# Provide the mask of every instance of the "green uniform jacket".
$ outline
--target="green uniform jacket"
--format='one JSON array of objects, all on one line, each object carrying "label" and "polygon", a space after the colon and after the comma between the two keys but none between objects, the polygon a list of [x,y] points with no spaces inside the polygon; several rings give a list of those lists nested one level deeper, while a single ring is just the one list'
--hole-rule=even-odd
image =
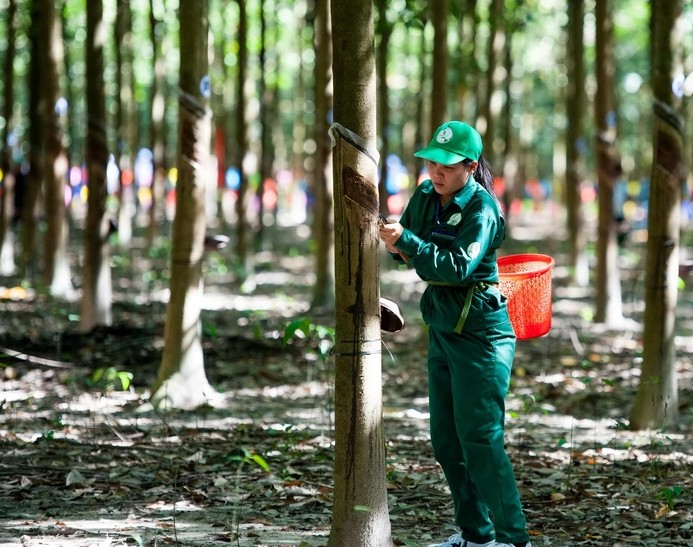
[{"label": "green uniform jacket", "polygon": [[464,308],[467,294],[477,284],[464,323],[463,331],[479,330],[509,322],[506,301],[496,286],[486,287],[478,282],[498,283],[499,279],[495,252],[501,245],[505,236],[505,222],[496,200],[471,176],[445,207],[441,208],[439,196],[429,179],[417,187],[400,220],[405,230],[395,244],[396,248],[409,257],[410,263],[421,279],[429,283],[420,303],[423,319],[430,327],[450,332],[455,331]]}]

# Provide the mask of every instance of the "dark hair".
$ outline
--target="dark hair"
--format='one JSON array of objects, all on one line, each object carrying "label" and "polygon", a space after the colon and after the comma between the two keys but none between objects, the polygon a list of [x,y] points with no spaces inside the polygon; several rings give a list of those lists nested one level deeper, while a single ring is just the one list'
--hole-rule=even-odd
[{"label": "dark hair", "polygon": [[[473,175],[474,179],[489,193],[498,205],[502,216],[503,214],[503,209],[494,190],[494,175],[492,167],[486,157],[482,155],[479,158],[477,162],[477,167]],[[473,160],[464,160],[464,163],[471,163]]]}]

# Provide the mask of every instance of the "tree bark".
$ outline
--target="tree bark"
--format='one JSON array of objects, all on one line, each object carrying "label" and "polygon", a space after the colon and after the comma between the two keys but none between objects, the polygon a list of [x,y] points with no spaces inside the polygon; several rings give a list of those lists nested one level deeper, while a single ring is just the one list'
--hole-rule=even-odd
[{"label": "tree bark", "polygon": [[149,137],[152,155],[152,165],[151,196],[147,237],[148,246],[153,246],[159,225],[163,218],[164,205],[162,201],[164,197],[165,162],[166,152],[165,148],[164,123],[166,104],[166,65],[165,58],[167,41],[164,21],[158,18],[155,9],[154,0],[150,0],[150,29],[153,55],[152,60],[152,67],[153,75],[150,93],[151,99],[150,105],[151,118],[150,133]]},{"label": "tree bark", "polygon": [[136,142],[136,118],[134,94],[133,56],[132,45],[132,14],[130,2],[119,2],[117,7],[115,28],[116,54],[116,78],[118,91],[115,97],[116,117],[116,142],[115,161],[119,168],[118,205],[118,220],[117,224],[118,244],[121,248],[128,248],[132,238],[132,221],[135,204],[133,177],[134,161]]},{"label": "tree bark", "polygon": [[15,175],[12,171],[11,152],[7,137],[10,133],[13,126],[13,120],[12,111],[14,103],[14,66],[17,16],[17,5],[15,0],[9,0],[5,14],[6,34],[6,46],[3,70],[3,102],[2,116],[5,120],[5,124],[0,133],[0,170],[2,174],[2,190],[0,194],[0,275],[11,275],[15,270],[14,243],[15,239],[12,223],[15,212],[14,203]]},{"label": "tree bark", "polygon": [[507,22],[506,35],[503,50],[503,63],[506,76],[503,83],[505,98],[503,108],[503,126],[502,130],[504,147],[502,153],[502,176],[505,185],[502,200],[506,215],[506,224],[511,221],[509,214],[510,208],[513,198],[517,195],[519,162],[516,146],[516,136],[513,129],[512,118],[513,95],[512,91],[514,59],[512,49],[512,38],[518,26],[518,22],[513,19],[513,23]]},{"label": "tree bark", "polygon": [[340,232],[335,240],[337,297],[336,301],[335,454],[335,490],[332,528],[328,547],[378,547],[392,544],[385,479],[385,450],[382,424],[381,349],[379,314],[378,257],[378,235],[377,231],[378,199],[375,182],[377,178],[377,161],[372,152],[365,148],[366,141],[339,126],[332,126],[336,143],[333,149],[335,188],[335,224]]},{"label": "tree bark", "polygon": [[[260,144],[261,148],[258,168],[259,180],[256,190],[256,198],[258,209],[258,220],[255,235],[254,247],[255,251],[260,251],[264,248],[265,238],[265,225],[264,221],[265,211],[265,189],[266,183],[272,176],[273,155],[274,151],[272,147],[272,125],[270,121],[270,115],[275,96],[275,85],[268,86],[267,69],[268,33],[267,18],[274,11],[265,0],[260,0],[260,49],[258,63],[258,67],[260,75],[258,83],[258,95],[260,102],[259,122],[260,128]],[[319,69],[316,54],[316,74]]]},{"label": "tree bark", "polygon": [[216,393],[206,379],[201,339],[202,266],[206,223],[205,210],[205,197],[207,181],[210,175],[207,171],[211,133],[211,118],[209,106],[207,44],[208,22],[208,0],[181,2],[179,15],[180,19],[181,59],[180,69],[178,182],[176,188],[176,213],[172,229],[172,243],[170,294],[165,323],[164,348],[157,381],[152,391],[151,401],[154,406],[169,408],[192,409],[211,401]]},{"label": "tree bark", "polygon": [[61,19],[57,16],[54,0],[41,0],[44,43],[41,53],[42,74],[43,78],[42,93],[44,144],[44,205],[46,224],[43,249],[44,255],[43,280],[53,296],[68,297],[73,293],[69,262],[67,255],[68,229],[65,200],[65,193],[67,182],[68,162],[67,153],[63,144],[63,120],[58,104],[62,96],[60,85],[64,52],[62,38]]},{"label": "tree bark", "polygon": [[104,41],[100,34],[104,25],[102,0],[90,0],[87,4],[87,35],[86,58],[87,93],[87,136],[86,159],[89,183],[88,188],[87,215],[84,248],[83,281],[81,305],[80,331],[86,332],[98,325],[110,325],[112,321],[112,295],[109,240],[110,227],[106,209],[107,193],[106,173],[108,160],[107,125],[104,82]]},{"label": "tree bark", "polygon": [[505,40],[504,0],[492,0],[490,8],[491,12],[489,16],[490,26],[490,34],[487,49],[487,66],[485,78],[485,92],[483,98],[481,117],[482,123],[477,127],[484,137],[484,154],[493,165],[496,159],[494,148],[497,120],[499,116],[499,110],[496,106],[495,98],[500,91],[500,84],[497,67],[504,48]]},{"label": "tree bark", "polygon": [[434,28],[434,39],[432,65],[432,79],[431,102],[430,135],[446,120],[447,113],[448,79],[448,47],[447,43],[448,23],[448,15],[449,9],[448,0],[431,0],[430,4],[431,16],[431,21]]},{"label": "tree bark", "polygon": [[643,342],[643,360],[639,386],[631,416],[631,429],[662,428],[673,426],[678,421],[678,384],[675,348],[675,311],[677,298],[678,265],[680,234],[681,182],[684,176],[683,122],[680,115],[681,95],[675,95],[675,76],[680,73],[679,52],[682,5],[681,0],[654,0],[652,4],[652,87],[654,96],[653,158],[649,196],[648,219],[648,234],[645,276],[645,308]]},{"label": "tree bark", "polygon": [[459,0],[460,17],[458,23],[458,46],[454,56],[458,69],[458,75],[455,84],[455,97],[453,115],[458,120],[468,120],[475,123],[475,111],[478,105],[474,104],[478,97],[470,91],[474,83],[479,79],[478,66],[476,59],[476,35],[477,31],[476,16],[476,0]]},{"label": "tree bark", "polygon": [[40,8],[40,0],[32,0],[31,9],[32,20],[35,24],[31,25],[28,32],[31,43],[31,58],[28,76],[29,98],[29,151],[26,157],[28,168],[26,175],[23,179],[23,189],[16,185],[15,192],[23,192],[21,216],[21,252],[19,264],[20,273],[24,278],[34,281],[38,270],[37,261],[37,238],[41,197],[41,188],[43,177],[43,119],[40,113],[41,107],[41,91],[42,81],[40,57],[40,51],[44,44],[45,37],[40,31],[43,14]]},{"label": "tree bark", "polygon": [[332,190],[331,159],[328,130],[328,120],[332,106],[332,61],[330,11],[330,0],[316,1],[315,38],[316,62],[316,122],[315,127],[316,159],[314,173],[314,185],[316,202],[313,233],[316,243],[315,259],[316,280],[313,290],[311,304],[312,309],[334,309],[334,293],[335,284],[334,257],[333,194]]},{"label": "tree bark", "polygon": [[[427,144],[431,134],[425,128],[424,120],[425,118],[424,108],[425,100],[425,87],[424,82],[428,76],[428,66],[426,62],[426,55],[421,60],[421,71],[419,79],[417,93],[415,93],[414,105],[415,121],[413,144],[409,158],[410,170],[416,185],[420,172],[421,173],[425,166],[425,160],[418,158],[413,155],[415,151],[423,147]],[[427,43],[426,34],[427,19],[422,20],[422,28],[420,34],[420,38],[419,51],[425,52]]]},{"label": "tree bark", "polygon": [[378,99],[377,104],[378,134],[380,138],[379,152],[383,160],[380,164],[380,170],[378,188],[380,199],[380,214],[384,217],[389,216],[390,212],[387,202],[388,194],[387,190],[388,166],[388,158],[390,146],[389,131],[390,117],[389,100],[389,89],[387,79],[387,73],[390,37],[394,26],[387,19],[387,0],[377,0],[376,4],[378,11],[378,31],[379,39],[376,59],[379,78],[377,82]]},{"label": "tree bark", "polygon": [[566,158],[566,204],[570,262],[574,281],[579,286],[586,286],[589,282],[589,267],[585,251],[586,242],[581,193],[584,176],[584,153],[586,142],[583,125],[586,98],[585,91],[584,38],[584,0],[569,0],[568,49],[566,60],[568,71],[568,82],[566,100],[567,107]]},{"label": "tree bark", "polygon": [[340,0],[332,4],[334,94],[333,157],[333,173],[335,190],[336,330],[335,365],[335,483],[332,527],[328,547],[387,547],[393,545],[389,520],[385,466],[385,449],[382,419],[381,348],[379,310],[378,253],[379,242],[377,227],[378,211],[376,133],[376,94],[374,36],[371,0]]},{"label": "tree bark", "polygon": [[594,107],[595,111],[597,169],[599,214],[598,221],[596,288],[597,294],[596,302],[595,321],[614,327],[621,325],[623,321],[622,299],[618,261],[618,249],[614,211],[614,190],[616,179],[619,174],[619,162],[616,149],[617,129],[617,118],[614,94],[614,69],[612,4],[611,0],[604,0],[596,4],[596,64],[597,88]]},{"label": "tree bark", "polygon": [[248,51],[247,38],[248,28],[246,0],[237,0],[239,8],[238,36],[237,88],[235,114],[235,128],[236,132],[234,157],[239,173],[239,182],[236,206],[236,254],[239,262],[242,266],[243,288],[245,292],[251,291],[255,288],[254,273],[254,262],[250,247],[250,234],[248,218],[249,181],[244,166],[244,161],[248,147],[246,112],[246,84],[248,65]]}]

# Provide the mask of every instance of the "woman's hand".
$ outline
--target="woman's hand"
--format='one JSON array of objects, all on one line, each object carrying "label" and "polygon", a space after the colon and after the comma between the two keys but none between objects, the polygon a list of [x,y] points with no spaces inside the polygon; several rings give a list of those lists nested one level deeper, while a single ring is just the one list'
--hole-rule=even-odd
[{"label": "woman's hand", "polygon": [[379,225],[379,234],[381,239],[385,244],[388,251],[394,253],[398,252],[394,245],[401,236],[404,229],[402,225],[398,222],[393,222],[389,223],[381,222]]},{"label": "woman's hand", "polygon": [[385,243],[385,247],[390,253],[399,254],[406,264],[409,265],[410,261],[408,256],[400,251],[395,247],[395,243],[399,240],[405,228],[398,222],[394,221],[389,222],[387,221],[381,221],[379,225],[379,232],[381,240]]}]

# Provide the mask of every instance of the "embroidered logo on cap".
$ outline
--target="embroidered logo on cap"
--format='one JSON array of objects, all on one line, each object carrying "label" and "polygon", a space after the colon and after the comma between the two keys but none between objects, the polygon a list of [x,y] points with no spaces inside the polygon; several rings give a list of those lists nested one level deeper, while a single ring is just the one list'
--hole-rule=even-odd
[{"label": "embroidered logo on cap", "polygon": [[467,253],[471,259],[472,259],[476,258],[479,254],[481,249],[481,244],[478,242],[473,242],[468,246],[467,251]]},{"label": "embroidered logo on cap", "polygon": [[441,130],[437,136],[436,138],[437,142],[444,144],[449,142],[453,137],[453,133],[451,129],[450,128],[446,128],[442,130]]}]

